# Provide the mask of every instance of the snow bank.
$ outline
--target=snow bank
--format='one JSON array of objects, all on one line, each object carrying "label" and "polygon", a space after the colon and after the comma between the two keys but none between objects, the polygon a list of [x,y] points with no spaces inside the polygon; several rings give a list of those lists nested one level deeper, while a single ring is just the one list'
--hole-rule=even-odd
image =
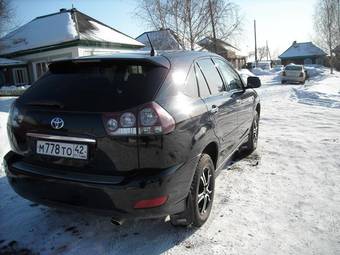
[{"label": "snow bank", "polygon": [[331,108],[340,108],[340,72],[335,72],[333,75],[325,73],[330,71],[325,68],[321,67],[308,67],[307,71],[310,71],[310,81],[304,86],[299,87],[293,89],[295,93],[293,97],[300,103]]},{"label": "snow bank", "polygon": [[245,82],[246,82],[248,77],[251,76],[257,76],[255,75],[247,69],[239,69],[241,70],[237,70],[241,77],[244,81]]},{"label": "snow bank", "polygon": [[264,70],[261,68],[256,67],[258,68],[253,68],[252,71],[252,73],[256,75],[256,76],[265,75],[272,75],[272,73],[270,71]]},{"label": "snow bank", "polygon": [[29,88],[30,86],[31,85],[27,85],[17,86],[14,85],[10,86],[4,86],[0,88],[0,96],[18,96],[23,94],[25,90]]},{"label": "snow bank", "polygon": [[304,67],[307,72],[309,78],[311,78],[319,76],[324,74],[326,70],[326,68],[322,66],[316,65],[305,65]]}]

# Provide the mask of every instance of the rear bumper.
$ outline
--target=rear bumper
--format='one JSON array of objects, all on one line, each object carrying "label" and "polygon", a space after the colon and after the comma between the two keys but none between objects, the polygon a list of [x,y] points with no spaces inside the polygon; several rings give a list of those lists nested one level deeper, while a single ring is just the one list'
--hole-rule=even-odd
[{"label": "rear bumper", "polygon": [[[165,169],[145,169],[139,170],[128,176],[93,176],[63,172],[62,169],[46,169],[23,162],[21,156],[10,151],[4,158],[4,164],[7,177],[12,188],[21,196],[29,200],[42,204],[50,206],[79,209],[112,216],[123,219],[132,218],[155,218],[177,213],[184,211],[186,204],[186,198],[189,191],[198,157],[193,159],[187,163],[175,166]],[[137,201],[155,198],[162,196],[167,196],[167,201],[162,206],[146,209],[134,209],[134,206]]]}]

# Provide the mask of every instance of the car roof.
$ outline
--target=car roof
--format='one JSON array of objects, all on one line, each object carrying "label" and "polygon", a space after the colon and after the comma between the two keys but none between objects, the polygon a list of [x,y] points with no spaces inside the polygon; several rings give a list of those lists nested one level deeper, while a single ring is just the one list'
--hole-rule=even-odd
[{"label": "car roof", "polygon": [[220,57],[220,56],[210,52],[186,51],[163,51],[157,52],[156,56],[151,56],[149,51],[137,51],[126,53],[116,53],[108,55],[102,55],[88,56],[76,58],[65,60],[56,61],[53,63],[73,61],[74,62],[81,62],[109,60],[133,61],[134,60],[138,61],[147,62],[168,68],[171,66],[186,66],[190,65],[196,59],[206,57]]}]

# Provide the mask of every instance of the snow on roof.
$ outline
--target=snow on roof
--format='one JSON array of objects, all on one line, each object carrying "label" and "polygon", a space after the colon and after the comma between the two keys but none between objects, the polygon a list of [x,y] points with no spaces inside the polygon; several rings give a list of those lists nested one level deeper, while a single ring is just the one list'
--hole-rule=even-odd
[{"label": "snow on roof", "polygon": [[[184,39],[185,40],[181,43],[175,32],[170,29],[163,29],[156,31],[152,31],[146,32],[140,35],[136,38],[136,40],[142,43],[146,46],[144,50],[149,50],[150,48],[150,44],[148,39],[147,36],[148,35],[153,46],[155,50],[190,50],[191,48],[190,43],[189,41]],[[197,51],[203,50],[201,49],[203,48],[196,44],[194,46],[194,50]]]},{"label": "snow on roof", "polygon": [[80,33],[80,39],[85,39],[90,40],[101,41],[117,43],[122,44],[134,45],[143,47],[144,45],[133,39],[127,36],[122,33],[111,28],[94,21],[89,20],[91,21],[88,22],[95,28],[93,30],[89,30],[82,33]]},{"label": "snow on roof", "polygon": [[2,55],[25,50],[46,46],[52,45],[60,43],[77,39],[78,34],[75,28],[75,24],[69,12],[65,12],[63,13],[59,13],[56,15],[45,16],[40,18],[37,18],[26,24],[2,38],[0,40],[3,47],[0,51]]},{"label": "snow on roof", "polygon": [[43,47],[49,46],[82,39],[87,40],[114,43],[142,47],[144,45],[124,34],[88,16],[74,9],[68,10],[62,9],[60,12],[44,16],[38,17],[0,39],[2,46],[0,53],[2,55]]},{"label": "snow on roof", "polygon": [[25,61],[15,60],[4,58],[0,58],[0,66],[6,66],[19,65],[23,65],[27,63]]},{"label": "snow on roof", "polygon": [[311,42],[300,43],[294,42],[286,51],[279,56],[279,58],[288,58],[299,57],[318,56],[326,56],[327,54],[321,49],[315,45]]}]

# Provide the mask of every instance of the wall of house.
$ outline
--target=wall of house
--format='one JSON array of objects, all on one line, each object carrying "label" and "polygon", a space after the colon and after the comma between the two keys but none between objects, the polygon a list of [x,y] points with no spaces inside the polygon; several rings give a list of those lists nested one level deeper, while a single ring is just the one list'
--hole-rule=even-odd
[{"label": "wall of house", "polygon": [[282,59],[281,61],[283,65],[287,65],[292,63],[302,65],[313,64],[324,65],[324,57],[319,57],[313,56],[315,57],[298,58],[286,59]]},{"label": "wall of house", "polygon": [[128,50],[120,48],[104,48],[92,47],[77,46],[73,47],[70,47],[53,50],[30,54],[25,55],[14,58],[14,59],[27,61],[28,65],[28,71],[31,83],[35,82],[46,70],[47,72],[47,67],[49,63],[57,60],[74,58],[78,57],[96,55],[104,55],[118,53],[122,52],[126,53],[134,51],[132,50]]},{"label": "wall of house", "polygon": [[27,67],[26,65],[11,65],[9,66],[4,66],[0,67],[0,87],[2,86],[21,85],[25,85],[29,84],[28,74]]},{"label": "wall of house", "polygon": [[37,68],[41,69],[41,65],[43,65],[47,66],[50,62],[58,60],[65,59],[74,58],[79,56],[78,49],[78,47],[70,47],[66,48],[58,49],[55,50],[47,51],[36,53],[25,55],[14,58],[14,59],[27,61],[28,65],[28,70],[30,78],[31,83],[35,81],[39,78],[39,74],[38,76],[39,70],[38,71]]}]

